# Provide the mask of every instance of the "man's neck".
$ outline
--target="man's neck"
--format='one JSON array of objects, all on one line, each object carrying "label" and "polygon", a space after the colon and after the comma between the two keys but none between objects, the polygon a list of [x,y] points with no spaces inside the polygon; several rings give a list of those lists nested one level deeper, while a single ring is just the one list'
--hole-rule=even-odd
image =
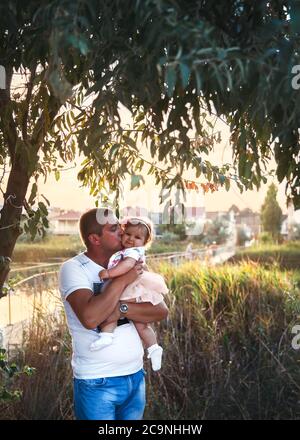
[{"label": "man's neck", "polygon": [[109,260],[112,254],[112,253],[108,255],[106,251],[106,253],[101,250],[102,249],[97,249],[96,251],[93,249],[87,249],[87,252],[86,250],[85,255],[99,265],[105,268],[107,267]]}]

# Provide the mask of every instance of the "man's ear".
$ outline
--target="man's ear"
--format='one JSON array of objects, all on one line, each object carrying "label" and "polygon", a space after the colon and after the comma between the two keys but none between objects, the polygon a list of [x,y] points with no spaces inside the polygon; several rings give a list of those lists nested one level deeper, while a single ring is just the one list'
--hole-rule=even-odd
[{"label": "man's ear", "polygon": [[101,243],[101,239],[98,234],[91,233],[93,234],[89,234],[88,239],[92,245],[99,245]]}]

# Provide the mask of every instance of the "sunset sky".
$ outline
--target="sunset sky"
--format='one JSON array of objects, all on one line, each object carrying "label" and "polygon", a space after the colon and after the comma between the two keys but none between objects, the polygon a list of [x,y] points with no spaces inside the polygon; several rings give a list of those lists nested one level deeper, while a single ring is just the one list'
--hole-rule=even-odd
[{"label": "sunset sky", "polygon": [[[52,206],[68,209],[73,209],[81,211],[94,206],[95,200],[89,193],[88,189],[84,188],[80,188],[79,183],[76,178],[76,174],[75,170],[61,172],[62,176],[59,182],[56,182],[54,177],[50,177],[45,185],[40,184],[40,193],[45,195],[49,200]],[[240,209],[249,208],[255,211],[259,211],[265,197],[268,185],[263,185],[259,192],[253,191],[248,191],[241,194],[233,182],[233,188],[228,192],[224,189],[219,189],[216,193],[203,195],[202,192],[189,194],[187,200],[187,205],[192,206],[205,206],[207,211],[227,210],[232,204],[236,204]],[[126,192],[125,196],[128,205],[133,206],[143,206],[148,209],[149,204],[153,210],[160,210],[158,202],[159,189],[155,192],[151,184],[147,184],[141,189]],[[284,189],[284,185],[280,185],[277,198],[284,212],[286,211]],[[145,205],[145,200],[149,202]]]},{"label": "sunset sky", "polygon": [[[221,188],[216,192],[203,195],[201,190],[198,194],[196,191],[188,190],[186,206],[204,206],[207,211],[227,210],[232,204],[236,204],[240,209],[249,208],[255,211],[259,211],[265,197],[268,186],[273,182],[278,186],[278,200],[283,211],[286,212],[286,200],[284,192],[285,184],[278,185],[276,179],[268,178],[268,184],[262,186],[261,191],[246,191],[241,194],[235,182],[232,180],[232,188],[227,192],[225,188]],[[50,176],[46,184],[40,184],[40,193],[45,195],[50,201],[52,206],[68,209],[75,209],[81,211],[94,206],[95,200],[89,193],[88,188],[81,188],[76,176],[80,168],[80,162],[84,159],[78,157],[76,167],[62,172],[60,181],[56,182],[54,176]],[[141,206],[153,211],[157,211],[163,209],[159,205],[159,194],[160,188],[155,186],[154,180],[150,177],[145,175],[146,184],[140,189],[130,191],[129,181],[125,188],[124,195],[123,206]],[[223,122],[219,122],[217,126],[221,133],[222,141],[214,147],[214,151],[208,158],[214,165],[221,165],[225,163],[232,163],[232,152],[229,143],[229,130]],[[270,169],[275,169],[275,162],[270,163]],[[125,118],[129,116],[124,110],[123,114]],[[191,179],[191,172],[187,174]],[[66,165],[67,169],[71,165]]]},{"label": "sunset sky", "polygon": [[[53,175],[50,176],[46,184],[40,183],[39,187],[40,193],[45,195],[49,200],[52,207],[59,207],[67,209],[73,209],[81,211],[93,207],[96,199],[89,195],[89,190],[80,186],[80,182],[78,182],[76,175],[80,167],[78,167],[61,172],[61,179],[57,182]],[[273,180],[269,179],[268,185],[263,185],[260,191],[246,191],[241,194],[235,183],[232,181],[232,187],[228,192],[222,187],[216,192],[203,195],[202,190],[198,192],[190,190],[187,193],[187,206],[204,206],[207,211],[220,211],[227,210],[232,204],[236,204],[240,209],[249,208],[255,211],[259,211],[265,197],[268,186]],[[124,192],[124,199],[123,206],[141,206],[153,211],[160,211],[159,200],[159,187],[155,188],[154,182],[147,176],[145,176],[146,183],[141,189],[129,191],[129,181]],[[286,200],[284,192],[284,186],[282,183],[278,188],[278,200],[283,211],[286,212]],[[274,180],[275,184],[278,183]]]}]

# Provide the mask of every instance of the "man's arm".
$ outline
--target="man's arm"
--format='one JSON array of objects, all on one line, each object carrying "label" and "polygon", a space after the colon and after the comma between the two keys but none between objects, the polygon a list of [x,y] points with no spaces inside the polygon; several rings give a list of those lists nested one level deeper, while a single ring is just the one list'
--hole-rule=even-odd
[{"label": "man's arm", "polygon": [[125,314],[120,313],[119,306],[119,302],[109,317],[101,324],[106,325],[116,321],[122,317],[125,317],[131,320],[138,322],[148,323],[152,322],[156,322],[167,318],[168,314],[168,308],[164,302],[154,306],[150,302],[140,303],[134,303],[122,301],[120,302],[128,304],[128,312]]},{"label": "man's arm", "polygon": [[127,303],[124,301],[128,306],[128,310],[126,314],[120,314],[127,317],[127,319],[138,322],[147,323],[153,322],[160,321],[167,318],[168,314],[168,309],[164,301],[156,305],[151,304],[150,302],[140,303]]},{"label": "man's arm", "polygon": [[135,267],[125,274],[111,281],[110,283],[100,295],[95,295],[88,289],[78,289],[71,293],[67,298],[67,300],[70,304],[74,312],[84,327],[90,329],[94,329],[100,323],[106,320],[112,313],[118,304],[121,295],[126,286],[134,281],[142,271],[141,264],[137,263]]}]

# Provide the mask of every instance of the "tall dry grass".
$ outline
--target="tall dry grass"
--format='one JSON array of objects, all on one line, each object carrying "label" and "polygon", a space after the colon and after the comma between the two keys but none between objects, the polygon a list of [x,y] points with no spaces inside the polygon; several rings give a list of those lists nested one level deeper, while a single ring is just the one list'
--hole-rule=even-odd
[{"label": "tall dry grass", "polygon": [[58,309],[55,314],[47,314],[44,309],[36,308],[32,322],[23,331],[23,345],[13,351],[12,355],[19,366],[28,365],[36,370],[32,376],[21,375],[14,383],[14,387],[22,391],[22,397],[19,401],[0,403],[0,419],[31,420],[56,420],[73,418],[72,403],[72,374],[70,362],[71,350],[71,342],[62,308]]},{"label": "tall dry grass", "polygon": [[300,295],[291,282],[291,274],[273,270],[267,270],[256,264],[246,263],[235,266],[211,267],[201,267],[196,261],[177,268],[165,265],[160,265],[160,272],[164,274],[171,289],[169,319],[158,326],[159,339],[166,349],[163,368],[159,377],[149,374],[148,395],[149,408],[147,412],[148,418],[187,419],[282,419],[299,417],[299,396],[300,386],[299,353],[291,347],[292,336],[291,329],[294,324],[300,321]]},{"label": "tall dry grass", "polygon": [[[145,414],[145,419],[294,419],[299,418],[299,397],[300,385],[299,352],[291,347],[292,336],[291,327],[300,320],[300,295],[291,282],[291,274],[277,270],[267,270],[256,264],[244,263],[238,266],[203,267],[196,261],[177,267],[161,264],[157,269],[165,276],[171,291],[167,300],[170,312],[167,320],[155,325],[159,341],[164,347],[163,368],[159,374],[152,372],[146,360],[148,402]],[[5,410],[1,409],[1,418],[22,419],[72,419],[72,398],[70,360],[70,341],[63,316],[59,314],[54,318],[38,316],[25,337],[21,361],[38,369],[32,378],[20,378],[19,384],[23,391],[22,401]]]}]

